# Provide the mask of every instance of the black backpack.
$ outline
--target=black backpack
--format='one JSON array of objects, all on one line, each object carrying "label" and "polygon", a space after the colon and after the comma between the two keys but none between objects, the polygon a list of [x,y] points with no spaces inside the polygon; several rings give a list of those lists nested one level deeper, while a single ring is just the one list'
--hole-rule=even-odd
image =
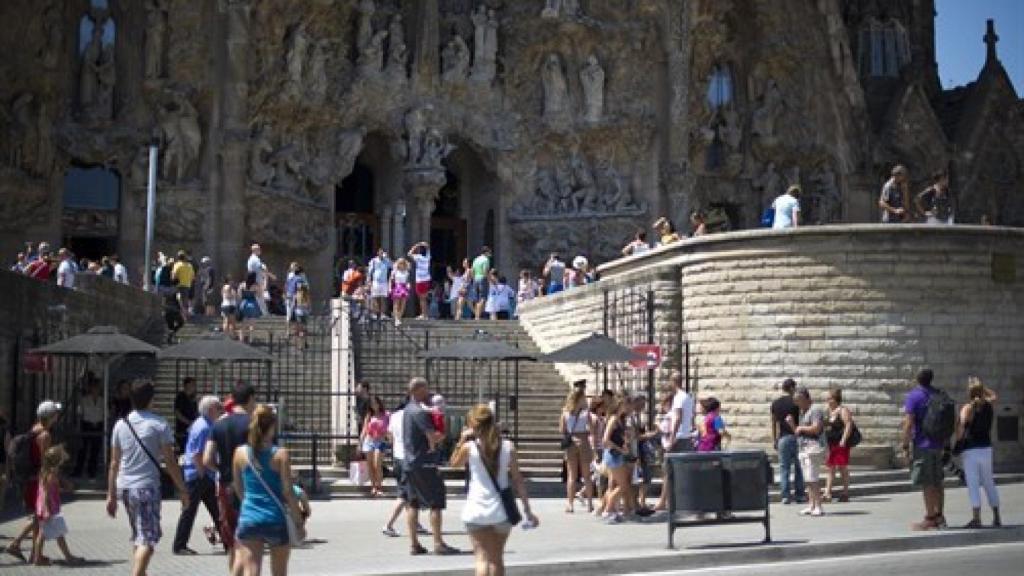
[{"label": "black backpack", "polygon": [[929,394],[926,404],[926,411],[922,423],[922,432],[925,436],[933,441],[945,444],[953,434],[955,428],[956,414],[956,405],[950,396],[941,389],[933,388]]},{"label": "black backpack", "polygon": [[20,484],[28,481],[30,478],[38,473],[38,467],[33,464],[31,456],[31,446],[39,434],[39,431],[30,431],[14,437],[8,446],[7,453],[11,468],[12,477],[14,481]]}]

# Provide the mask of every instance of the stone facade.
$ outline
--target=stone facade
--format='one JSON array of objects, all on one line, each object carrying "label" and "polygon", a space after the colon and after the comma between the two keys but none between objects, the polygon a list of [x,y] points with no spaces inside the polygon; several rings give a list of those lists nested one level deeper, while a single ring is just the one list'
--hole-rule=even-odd
[{"label": "stone facade", "polygon": [[[675,277],[675,290],[658,294],[659,303],[679,305],[681,323],[665,316],[656,342],[688,342],[690,379],[700,397],[714,395],[720,400],[736,446],[769,446],[770,434],[767,408],[783,378],[792,377],[812,390],[815,400],[823,402],[826,390],[839,386],[865,437],[865,448],[890,461],[897,443],[902,401],[917,370],[928,365],[936,371],[936,383],[960,401],[965,400],[967,376],[977,375],[1000,396],[996,449],[998,461],[1021,463],[1024,402],[1024,277],[1019,270],[1024,258],[1024,233],[1006,228],[862,225],[814,227],[785,231],[750,231],[685,241],[602,267],[605,280],[585,289],[571,291],[524,306],[521,315],[532,336],[546,349],[568,344],[601,324],[600,289],[620,283],[636,283],[651,275]],[[669,366],[680,366],[669,353]]]},{"label": "stone facade", "polygon": [[[1024,204],[1013,193],[1024,179],[1024,109],[998,60],[994,29],[986,37],[989,58],[976,83],[942,92],[936,73],[932,0],[622,1],[392,0],[216,0],[7,0],[0,7],[4,22],[19,22],[0,38],[0,132],[0,252],[13,254],[25,239],[71,244],[83,257],[118,251],[135,273],[142,267],[148,143],[160,144],[156,246],[168,253],[181,247],[212,256],[219,271],[239,273],[249,242],[260,241],[272,271],[299,259],[324,290],[337,257],[367,257],[379,244],[399,254],[416,240],[432,240],[439,266],[492,244],[500,270],[536,265],[553,248],[603,261],[614,257],[636,229],[665,214],[682,223],[691,209],[703,208],[718,229],[753,228],[764,206],[789,183],[803,183],[806,222],[874,221],[879,184],[896,161],[909,165],[916,191],[936,168],[951,171],[959,221],[976,221],[985,213],[1000,224],[1024,225]],[[81,203],[90,185],[76,170],[97,169],[113,178],[113,201]]]}]

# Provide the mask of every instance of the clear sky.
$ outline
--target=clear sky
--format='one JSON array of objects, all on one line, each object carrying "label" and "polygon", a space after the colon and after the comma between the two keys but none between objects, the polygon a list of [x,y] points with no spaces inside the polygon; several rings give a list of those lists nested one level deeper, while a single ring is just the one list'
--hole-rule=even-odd
[{"label": "clear sky", "polygon": [[986,49],[982,39],[985,33],[985,21],[990,18],[995,19],[996,32],[1000,39],[997,45],[998,55],[1009,75],[1019,96],[1024,97],[1024,0],[936,0],[936,48],[940,79],[944,89],[973,82],[984,64]]}]

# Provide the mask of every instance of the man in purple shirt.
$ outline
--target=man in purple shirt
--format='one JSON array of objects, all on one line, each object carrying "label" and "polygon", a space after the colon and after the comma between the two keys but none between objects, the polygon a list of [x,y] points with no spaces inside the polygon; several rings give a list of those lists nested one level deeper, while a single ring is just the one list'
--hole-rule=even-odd
[{"label": "man in purple shirt", "polygon": [[[946,523],[943,513],[944,498],[942,457],[944,447],[942,443],[925,435],[922,429],[929,398],[936,390],[932,387],[933,371],[927,368],[920,371],[916,377],[917,385],[906,396],[904,406],[904,416],[902,426],[902,445],[904,456],[911,464],[911,479],[913,486],[922,487],[926,513],[924,521],[912,524],[913,530],[931,530],[945,527]],[[911,438],[913,443],[911,452]]]}]

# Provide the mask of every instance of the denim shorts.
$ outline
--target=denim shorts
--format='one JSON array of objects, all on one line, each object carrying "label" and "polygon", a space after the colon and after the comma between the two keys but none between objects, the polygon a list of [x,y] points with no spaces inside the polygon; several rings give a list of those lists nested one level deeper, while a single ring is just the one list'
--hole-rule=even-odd
[{"label": "denim shorts", "polygon": [[624,456],[617,452],[610,450],[604,450],[602,462],[608,469],[613,469],[618,468],[624,465]]},{"label": "denim shorts", "polygon": [[275,547],[289,544],[289,537],[287,527],[285,523],[275,524],[252,524],[240,522],[236,531],[235,538],[242,541],[262,541],[271,547]]}]

